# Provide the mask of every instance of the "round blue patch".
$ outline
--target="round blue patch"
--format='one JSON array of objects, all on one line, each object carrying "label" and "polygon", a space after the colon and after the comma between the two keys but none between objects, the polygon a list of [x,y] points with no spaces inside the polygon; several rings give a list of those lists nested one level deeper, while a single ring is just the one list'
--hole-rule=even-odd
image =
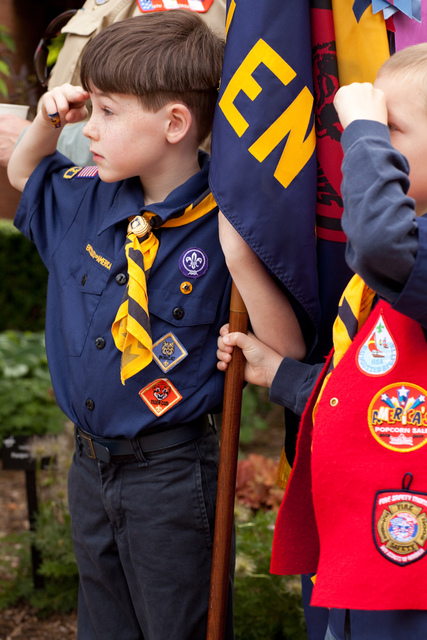
[{"label": "round blue patch", "polygon": [[198,248],[189,248],[180,256],[179,265],[180,270],[186,277],[193,278],[198,278],[204,275],[208,268],[208,256],[204,251]]}]

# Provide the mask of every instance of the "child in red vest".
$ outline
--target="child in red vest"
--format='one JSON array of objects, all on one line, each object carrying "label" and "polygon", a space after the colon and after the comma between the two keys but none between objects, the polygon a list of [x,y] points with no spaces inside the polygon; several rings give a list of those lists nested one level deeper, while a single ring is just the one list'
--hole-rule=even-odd
[{"label": "child in red vest", "polygon": [[326,640],[424,640],[427,636],[427,463],[427,240],[427,90],[427,44],[419,44],[395,54],[380,69],[375,84],[355,84],[339,89],[334,102],[343,128],[342,143],[344,152],[342,194],[345,208],[342,223],[348,239],[345,258],[356,274],[343,293],[333,331],[334,349],[325,366],[304,364],[281,355],[252,336],[220,330],[218,368],[226,369],[234,345],[242,348],[247,361],[245,373],[247,381],[271,388],[270,399],[303,415],[298,439],[296,459],[276,525],[271,572],[280,574],[317,573],[311,605],[331,608]]}]

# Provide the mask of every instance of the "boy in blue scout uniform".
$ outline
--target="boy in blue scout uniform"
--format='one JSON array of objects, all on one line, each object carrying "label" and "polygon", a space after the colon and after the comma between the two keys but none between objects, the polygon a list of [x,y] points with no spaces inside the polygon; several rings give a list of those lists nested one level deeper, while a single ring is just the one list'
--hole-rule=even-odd
[{"label": "boy in blue scout uniform", "polygon": [[344,152],[342,193],[344,201],[343,227],[348,237],[346,258],[356,274],[344,291],[334,329],[334,353],[327,365],[306,365],[286,357],[251,336],[221,330],[218,353],[220,370],[226,369],[234,345],[241,347],[247,359],[246,380],[270,388],[270,399],[303,415],[294,467],[276,525],[272,561],[273,573],[308,573],[318,570],[311,605],[330,608],[327,640],[424,640],[427,635],[427,601],[425,582],[427,556],[427,476],[425,460],[427,433],[425,414],[426,391],[427,267],[427,174],[425,158],[427,153],[427,99],[426,92],[427,44],[420,44],[394,54],[380,69],[374,86],[367,83],[340,88],[334,102],[344,129],[342,143]]},{"label": "boy in blue scout uniform", "polygon": [[[209,157],[198,150],[200,142],[210,133],[225,44],[191,11],[166,11],[130,19],[107,27],[89,45],[82,60],[82,88],[66,84],[45,94],[40,112],[17,146],[9,165],[9,179],[23,194],[14,224],[36,244],[49,273],[46,330],[47,353],[56,397],[61,408],[76,425],[76,450],[69,476],[69,499],[73,539],[80,577],[78,637],[83,640],[106,639],[184,640],[204,638],[206,633],[219,442],[207,416],[221,408],[224,376],[216,369],[215,353],[217,334],[227,316],[231,282],[219,243],[216,206],[208,187]],[[64,122],[76,122],[87,117],[85,102],[90,96],[94,111],[85,129],[97,167],[75,167],[54,149]],[[233,638],[231,605],[227,617],[227,638]]]}]

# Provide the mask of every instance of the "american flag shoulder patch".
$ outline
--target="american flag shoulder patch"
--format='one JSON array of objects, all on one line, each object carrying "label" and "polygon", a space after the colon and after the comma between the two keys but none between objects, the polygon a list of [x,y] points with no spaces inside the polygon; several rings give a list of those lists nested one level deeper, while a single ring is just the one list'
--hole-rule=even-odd
[{"label": "american flag shoulder patch", "polygon": [[89,166],[85,167],[75,166],[67,169],[63,175],[63,179],[71,179],[76,177],[79,178],[88,178],[95,177],[98,173],[98,166]]},{"label": "american flag shoulder patch", "polygon": [[86,178],[95,177],[98,173],[98,167],[96,166],[88,166],[83,168],[77,173],[75,177],[78,178]]}]

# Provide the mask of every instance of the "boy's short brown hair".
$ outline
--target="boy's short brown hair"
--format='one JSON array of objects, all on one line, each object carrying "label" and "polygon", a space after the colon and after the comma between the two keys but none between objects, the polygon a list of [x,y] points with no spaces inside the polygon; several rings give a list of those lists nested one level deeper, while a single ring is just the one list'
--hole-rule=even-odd
[{"label": "boy's short brown hair", "polygon": [[200,16],[189,10],[171,10],[163,12],[155,12],[131,18],[112,24],[99,33],[88,45],[83,55],[81,69],[81,80],[83,88],[90,91],[94,87],[103,92],[136,95],[145,108],[155,112],[171,101],[181,102],[189,108],[196,121],[200,143],[210,134],[222,67],[225,42],[213,33]]}]

